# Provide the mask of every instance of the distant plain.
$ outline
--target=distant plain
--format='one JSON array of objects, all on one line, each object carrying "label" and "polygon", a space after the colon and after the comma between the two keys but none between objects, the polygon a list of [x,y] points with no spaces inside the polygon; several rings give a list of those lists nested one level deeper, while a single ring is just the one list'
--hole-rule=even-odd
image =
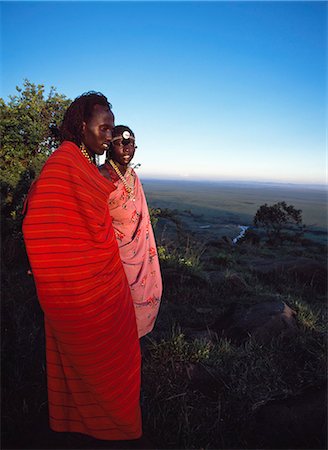
[{"label": "distant plain", "polygon": [[166,208],[177,211],[182,221],[192,232],[202,234],[203,238],[211,239],[224,236],[232,237],[238,234],[238,225],[251,225],[255,214],[259,207],[266,203],[270,205],[283,201],[302,211],[303,222],[309,231],[309,237],[326,241],[327,231],[327,192],[324,186],[287,184],[236,182],[220,182],[160,180],[142,179],[142,183],[144,188],[149,206],[156,208]]}]

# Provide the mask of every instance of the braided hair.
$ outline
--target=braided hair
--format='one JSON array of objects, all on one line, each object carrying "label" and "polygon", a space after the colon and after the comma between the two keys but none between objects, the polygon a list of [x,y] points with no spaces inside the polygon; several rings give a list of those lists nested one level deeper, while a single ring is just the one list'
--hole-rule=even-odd
[{"label": "braided hair", "polygon": [[79,146],[82,144],[83,122],[88,122],[92,116],[94,107],[96,105],[106,106],[110,111],[112,106],[101,92],[89,91],[77,97],[70,105],[65,114],[60,130],[60,138],[61,142],[67,140],[73,142]]}]

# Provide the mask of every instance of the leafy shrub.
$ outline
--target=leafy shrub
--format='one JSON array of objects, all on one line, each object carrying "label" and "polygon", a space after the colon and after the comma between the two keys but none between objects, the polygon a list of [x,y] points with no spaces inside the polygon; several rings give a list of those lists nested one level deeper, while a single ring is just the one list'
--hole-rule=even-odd
[{"label": "leafy shrub", "polygon": [[260,207],[256,213],[253,221],[255,226],[262,227],[265,229],[269,238],[276,240],[282,237],[282,231],[291,231],[295,233],[300,237],[303,233],[302,218],[302,211],[297,209],[292,205],[287,205],[286,202],[279,202],[271,206],[265,204]]},{"label": "leafy shrub", "polygon": [[17,94],[11,97],[7,105],[4,100],[0,99],[1,124],[0,131],[2,137],[0,150],[1,160],[0,166],[2,203],[1,208],[2,216],[15,220],[17,213],[22,207],[23,200],[34,177],[38,175],[46,159],[58,145],[58,138],[53,131],[61,121],[65,111],[70,102],[65,96],[57,93],[55,88],[51,87],[49,94],[45,97],[45,90],[43,85],[36,85],[25,80],[22,88],[16,86]]},{"label": "leafy shrub", "polygon": [[155,229],[160,215],[161,213],[161,209],[157,208],[155,208],[149,207],[149,213],[152,227]]},{"label": "leafy shrub", "polygon": [[196,271],[201,270],[201,264],[200,259],[201,253],[198,249],[188,245],[183,249],[176,248],[170,249],[166,246],[160,245],[158,249],[159,260],[165,262],[168,266],[178,268],[186,268],[190,270]]}]

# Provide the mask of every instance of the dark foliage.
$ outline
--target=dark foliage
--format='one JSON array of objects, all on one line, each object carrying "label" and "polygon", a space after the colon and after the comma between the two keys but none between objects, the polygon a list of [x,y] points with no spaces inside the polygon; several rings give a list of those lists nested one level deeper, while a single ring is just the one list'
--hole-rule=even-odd
[{"label": "dark foliage", "polygon": [[302,211],[297,209],[292,205],[287,205],[286,202],[279,202],[269,207],[266,203],[260,207],[256,213],[253,221],[255,226],[259,227],[263,227],[266,231],[269,238],[276,241],[282,237],[282,232],[285,231],[285,237],[288,236],[288,232],[292,232],[293,236],[297,235],[299,237],[302,235],[304,230],[302,226]]}]

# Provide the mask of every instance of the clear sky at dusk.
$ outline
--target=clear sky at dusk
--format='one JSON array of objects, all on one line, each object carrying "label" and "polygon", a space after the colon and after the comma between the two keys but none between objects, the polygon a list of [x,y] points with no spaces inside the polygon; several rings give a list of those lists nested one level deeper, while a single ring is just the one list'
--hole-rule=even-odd
[{"label": "clear sky at dusk", "polygon": [[138,148],[134,162],[141,163],[140,176],[199,179],[273,181],[312,183],[324,183],[326,176],[326,132],[327,110],[326,74],[327,56],[327,2],[131,2],[1,2],[2,18],[2,75],[1,96],[6,100],[27,77],[33,83],[56,86],[58,91],[72,99],[86,90],[102,91],[112,103],[117,124],[127,124],[136,132]]}]

